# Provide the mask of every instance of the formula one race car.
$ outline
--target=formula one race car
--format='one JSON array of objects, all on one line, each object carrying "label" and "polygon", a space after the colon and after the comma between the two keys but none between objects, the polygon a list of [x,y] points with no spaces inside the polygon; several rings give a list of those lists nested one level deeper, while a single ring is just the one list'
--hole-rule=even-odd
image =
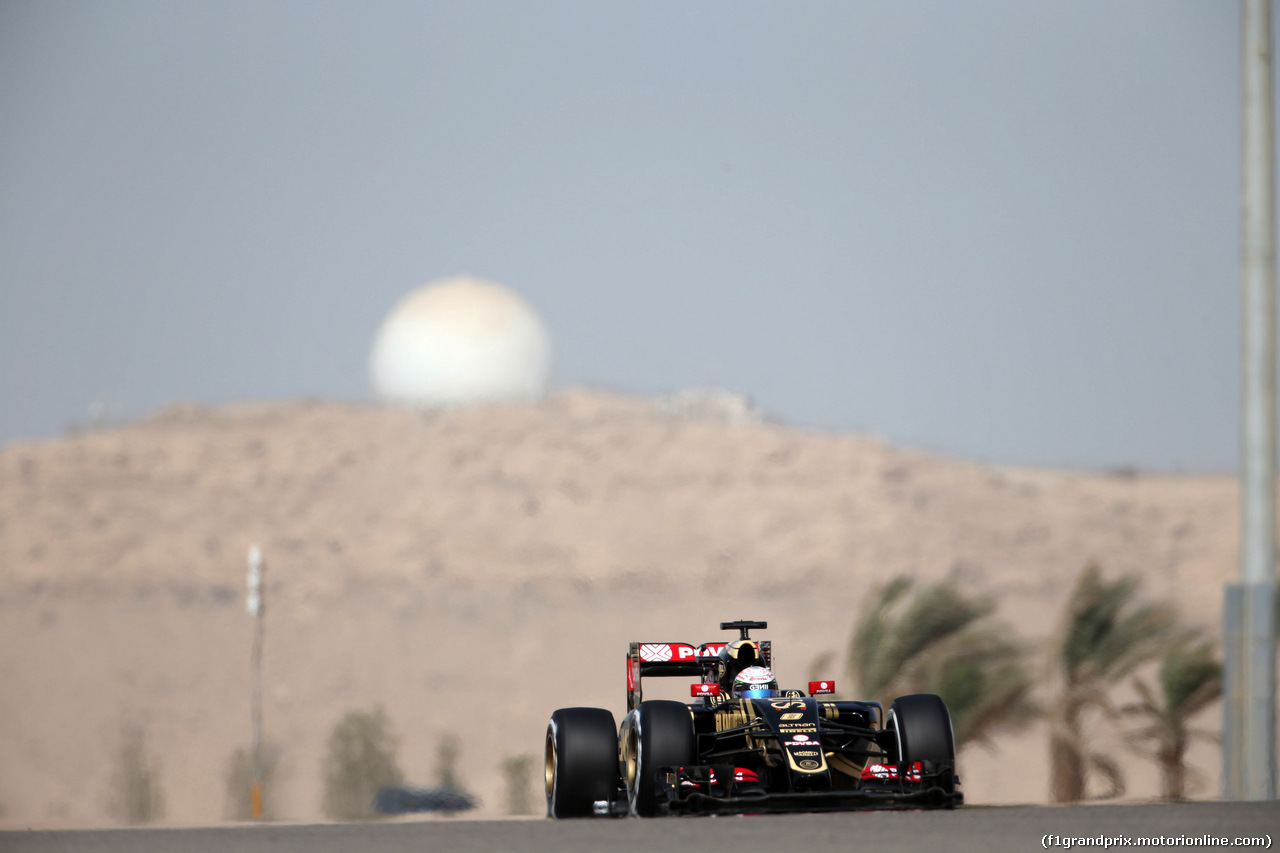
[{"label": "formula one race car", "polygon": [[[564,707],[552,714],[545,739],[545,772],[548,815],[555,818],[600,815],[658,815],[900,808],[952,808],[963,801],[955,771],[955,752],[949,712],[940,697],[932,694],[906,695],[893,700],[886,717],[880,702],[823,699],[834,692],[834,681],[809,682],[807,690],[779,690],[771,672],[771,642],[749,638],[749,630],[767,628],[765,621],[721,622],[721,630],[739,630],[740,638],[728,643],[631,643],[627,663],[627,712],[619,730],[609,709]],[[641,701],[643,676],[695,677],[690,703],[666,700]]]}]

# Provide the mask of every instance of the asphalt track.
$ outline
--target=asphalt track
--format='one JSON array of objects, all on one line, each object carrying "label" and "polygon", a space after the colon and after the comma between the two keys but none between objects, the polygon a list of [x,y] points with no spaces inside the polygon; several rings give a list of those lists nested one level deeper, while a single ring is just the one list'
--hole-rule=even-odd
[{"label": "asphalt track", "polygon": [[[1213,803],[1030,807],[964,808],[949,812],[881,812],[639,820],[632,819],[471,821],[460,819],[371,824],[234,826],[199,828],[0,832],[0,853],[45,853],[49,851],[90,851],[94,853],[349,853],[435,853],[442,850],[463,853],[561,853],[565,851],[660,851],[664,853],[700,849],[813,851],[987,851],[1019,853],[1043,849],[1044,836],[1137,839],[1143,837],[1267,837],[1280,843],[1280,802]],[[1199,850],[1239,849],[1219,844],[1177,844]]]}]

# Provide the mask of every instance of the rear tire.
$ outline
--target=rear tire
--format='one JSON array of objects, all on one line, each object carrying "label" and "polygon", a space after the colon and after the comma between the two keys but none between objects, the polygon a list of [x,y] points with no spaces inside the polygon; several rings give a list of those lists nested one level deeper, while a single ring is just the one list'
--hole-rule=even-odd
[{"label": "rear tire", "polygon": [[937,785],[950,794],[954,789],[955,748],[952,726],[949,712],[943,700],[935,694],[913,694],[896,698],[891,705],[886,721],[886,728],[893,730],[897,754],[896,760],[900,780],[905,778],[916,761],[921,763],[926,772],[938,772]]},{"label": "rear tire", "polygon": [[592,817],[594,801],[612,800],[618,786],[618,771],[617,734],[612,713],[606,709],[588,708],[567,708],[554,711],[548,726],[545,743],[545,774],[548,818]]},{"label": "rear tire", "polygon": [[624,726],[626,734],[623,750],[630,813],[635,816],[652,817],[658,814],[657,794],[659,786],[658,769],[662,767],[691,765],[696,763],[696,737],[689,707],[680,702],[667,700],[654,700],[640,703],[632,717],[630,726]]}]

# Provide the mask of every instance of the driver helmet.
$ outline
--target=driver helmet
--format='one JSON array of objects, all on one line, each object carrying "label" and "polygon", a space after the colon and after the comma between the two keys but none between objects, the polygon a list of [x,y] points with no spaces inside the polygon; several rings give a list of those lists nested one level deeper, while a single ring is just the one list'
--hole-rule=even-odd
[{"label": "driver helmet", "polygon": [[778,684],[774,675],[770,669],[759,665],[745,668],[735,676],[733,684],[733,694],[740,698],[767,698],[776,694]]}]

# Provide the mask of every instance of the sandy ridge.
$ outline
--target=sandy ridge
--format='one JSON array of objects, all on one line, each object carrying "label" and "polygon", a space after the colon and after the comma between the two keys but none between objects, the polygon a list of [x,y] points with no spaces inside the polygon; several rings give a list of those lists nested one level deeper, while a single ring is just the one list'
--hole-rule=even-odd
[{"label": "sandy ridge", "polygon": [[[491,808],[501,805],[500,758],[538,750],[547,713],[563,704],[601,704],[621,714],[620,658],[629,639],[708,640],[721,618],[768,618],[783,680],[802,681],[815,657],[846,644],[852,613],[869,585],[901,571],[925,580],[951,576],[973,591],[1000,595],[1002,616],[1031,641],[1048,635],[1061,597],[1084,562],[1098,557],[1108,572],[1139,571],[1149,593],[1173,596],[1191,619],[1216,625],[1223,583],[1235,577],[1236,489],[1232,477],[1057,471],[985,465],[897,448],[875,437],[806,431],[765,422],[671,415],[652,401],[575,388],[535,405],[493,405],[433,413],[316,401],[173,407],[135,424],[44,442],[15,442],[0,448],[0,748],[0,822],[109,823],[110,753],[124,722],[143,723],[163,761],[170,820],[215,821],[222,812],[222,764],[246,738],[248,626],[242,599],[245,549],[258,542],[269,559],[268,730],[285,750],[289,772],[277,795],[282,816],[318,818],[318,764],[327,731],[342,710],[382,702],[403,736],[402,761],[410,778],[429,783],[436,739],[446,731],[464,735],[465,775]],[[1027,801],[1043,797],[1042,734],[1033,732],[990,754],[965,755],[970,800]],[[1149,772],[1135,766],[1135,794],[1154,793]],[[1216,778],[1214,751],[1206,748],[1197,759]]]}]

